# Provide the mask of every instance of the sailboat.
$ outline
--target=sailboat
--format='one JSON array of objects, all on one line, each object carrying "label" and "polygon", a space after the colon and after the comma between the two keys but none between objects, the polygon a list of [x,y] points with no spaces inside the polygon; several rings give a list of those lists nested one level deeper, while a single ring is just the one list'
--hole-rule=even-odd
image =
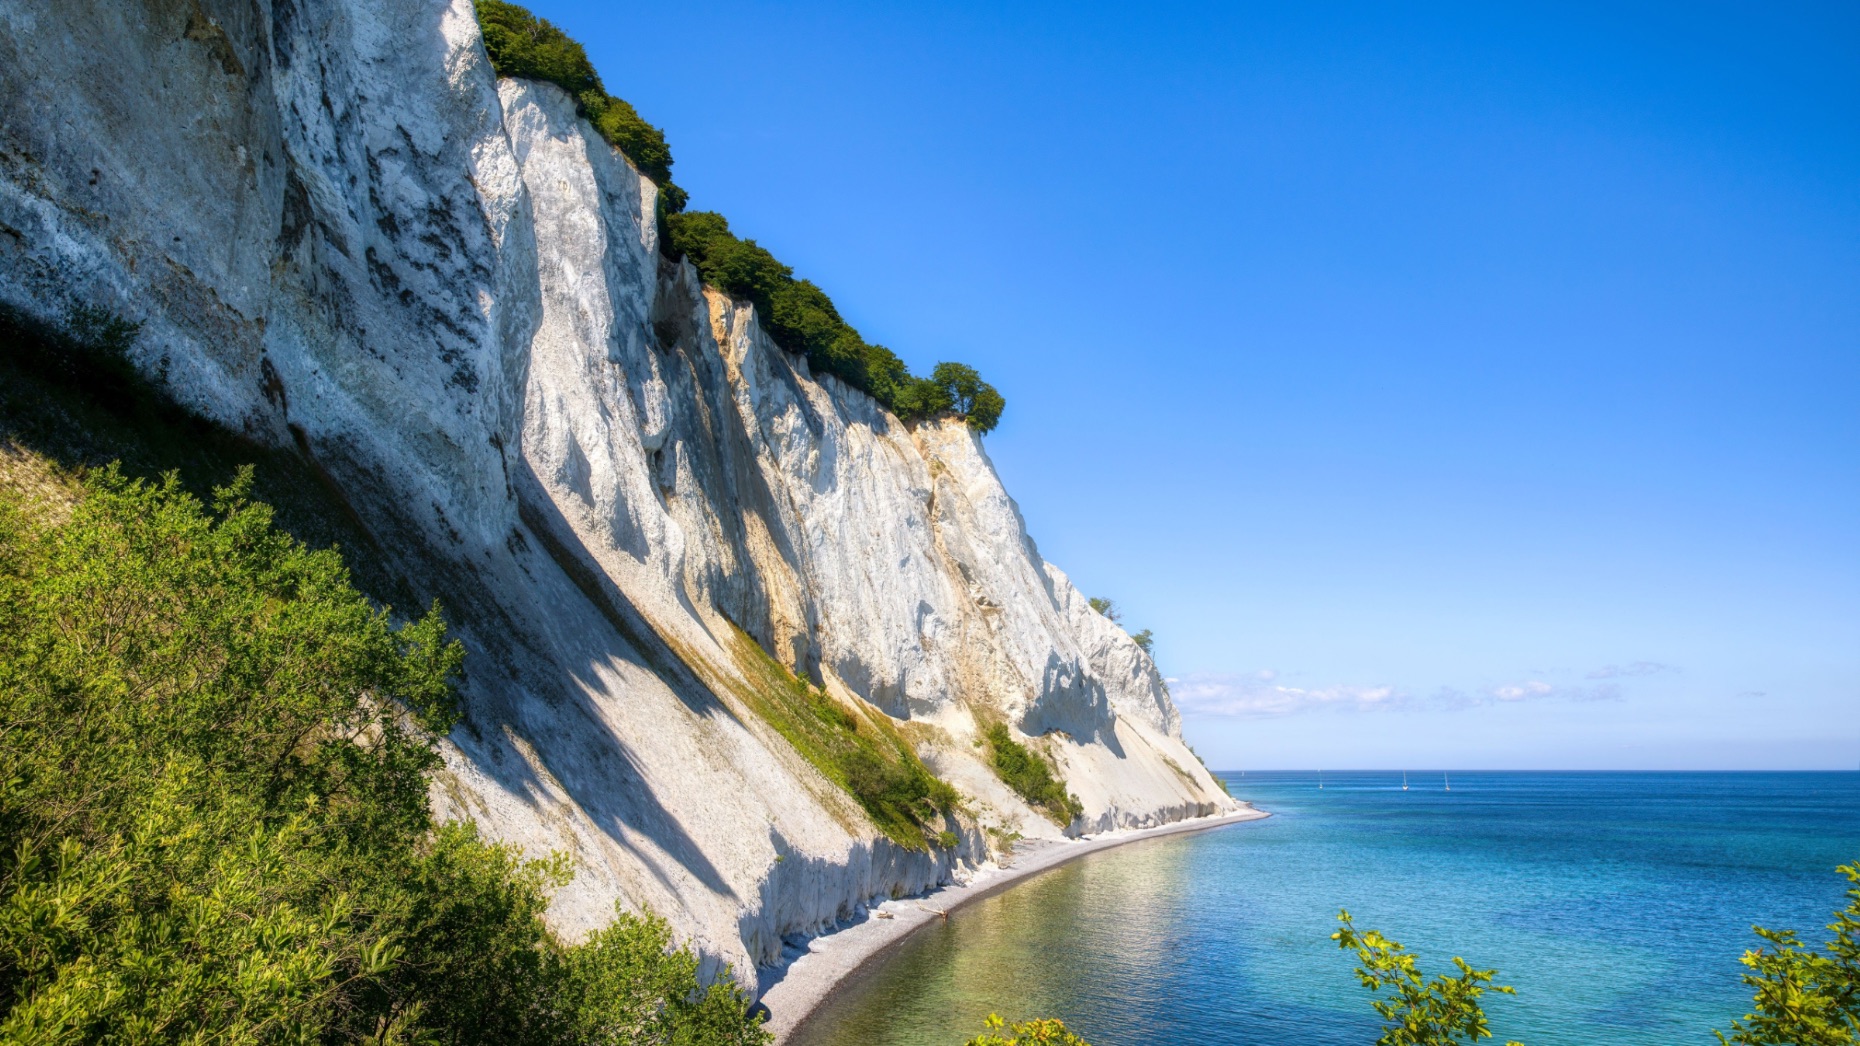
[{"label": "sailboat", "polygon": [[1322,772],[1320,769],[1318,776],[1318,786],[1321,791],[1324,788]]},{"label": "sailboat", "polygon": [[1406,771],[1403,771],[1403,781],[1402,790],[1407,791],[1409,787]]},{"label": "sailboat", "polygon": [[1443,776],[1444,790],[1450,792],[1451,790],[1450,783],[1450,779],[1447,773],[1443,771]]}]

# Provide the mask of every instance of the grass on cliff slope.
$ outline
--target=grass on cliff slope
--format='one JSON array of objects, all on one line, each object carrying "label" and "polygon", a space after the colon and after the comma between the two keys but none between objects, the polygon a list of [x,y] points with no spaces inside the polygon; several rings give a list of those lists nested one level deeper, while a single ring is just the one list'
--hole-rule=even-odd
[{"label": "grass on cliff slope", "polygon": [[[101,343],[58,339],[8,316],[0,325],[0,1042],[469,1043],[563,1046],[591,1042],[766,1043],[746,996],[727,981],[701,987],[694,955],[674,947],[663,921],[625,915],[578,946],[559,942],[541,920],[550,894],[570,873],[565,858],[531,862],[460,825],[434,826],[426,802],[438,737],[456,718],[453,687],[463,656],[436,610],[401,626],[356,591],[337,552],[313,549],[280,530],[246,469],[203,501],[175,474],[148,481],[82,459],[115,442],[138,447],[140,464],[179,459],[204,472],[239,440],[176,411],[119,364],[130,327],[105,323]],[[291,473],[272,455],[273,482]]]},{"label": "grass on cliff slope", "polygon": [[1000,779],[1031,805],[1044,812],[1059,825],[1066,826],[1083,814],[1083,802],[1070,793],[1050,762],[1042,755],[1015,741],[1005,724],[995,723],[985,728],[984,737],[990,749],[992,765]]},{"label": "grass on cliff slope", "polygon": [[738,631],[738,663],[750,680],[743,692],[755,713],[774,727],[805,758],[828,779],[848,792],[887,838],[908,849],[951,848],[958,842],[955,834],[938,828],[943,819],[955,811],[961,799],[954,787],[932,774],[888,717],[854,709],[798,677],[768,655],[752,637]]},{"label": "grass on cliff slope", "polygon": [[929,378],[914,377],[900,358],[887,347],[867,342],[839,313],[824,290],[801,278],[753,240],[737,238],[722,215],[712,212],[683,213],[688,195],[671,181],[672,155],[662,130],[646,122],[629,103],[608,93],[581,45],[549,21],[505,0],[474,0],[487,54],[497,75],[553,83],[576,99],[580,112],[600,134],[661,188],[661,248],[668,258],[689,257],[705,281],[756,306],[758,317],[771,338],[786,351],[806,356],[814,371],[833,374],[868,394],[907,423],[953,412],[979,433],[994,429],[1005,406],[1005,399],[972,368],[956,363],[939,363]]}]

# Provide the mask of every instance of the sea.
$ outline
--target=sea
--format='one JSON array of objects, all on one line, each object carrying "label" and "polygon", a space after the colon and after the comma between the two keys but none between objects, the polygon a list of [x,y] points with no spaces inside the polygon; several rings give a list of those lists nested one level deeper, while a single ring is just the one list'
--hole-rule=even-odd
[{"label": "sea", "polygon": [[1757,943],[1751,925],[1795,929],[1817,946],[1848,885],[1836,866],[1860,860],[1860,773],[1654,773],[1408,772],[1388,772],[1323,772],[1302,772],[1223,774],[1232,792],[1273,817],[1211,831],[1142,841],[1082,858],[975,903],[909,938],[836,993],[791,1040],[798,1046],[958,1046],[979,1031],[987,1014],[1058,1017],[1094,1046],[1193,1044],[1197,1046],[1369,1046],[1382,1028],[1346,954],[1331,939],[1339,909],[1407,946],[1427,973],[1447,972],[1458,955],[1517,992],[1485,997],[1495,1044],[1514,1039],[1531,1046],[1669,1046],[1707,1042],[1750,1008],[1739,956]]}]

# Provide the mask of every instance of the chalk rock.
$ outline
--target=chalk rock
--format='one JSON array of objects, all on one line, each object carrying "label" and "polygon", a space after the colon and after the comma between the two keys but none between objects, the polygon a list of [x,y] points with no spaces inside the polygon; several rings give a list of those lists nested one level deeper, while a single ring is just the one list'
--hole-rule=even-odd
[{"label": "chalk rock", "polygon": [[[494,78],[468,0],[170,0],[134,5],[12,0],[0,8],[0,301],[57,324],[99,309],[141,323],[133,358],[196,412],[313,460],[367,525],[420,598],[441,597],[470,652],[465,721],[449,740],[433,799],[442,816],[474,818],[492,837],[575,856],[579,872],[550,909],[556,928],[573,938],[610,920],[616,904],[658,910],[711,961],[746,969],[779,960],[784,936],[826,930],[880,898],[927,889],[989,859],[988,827],[1049,836],[1155,824],[1235,807],[1180,740],[1179,718],[1151,659],[1040,556],[976,435],[954,418],[907,427],[868,397],[774,346],[753,313],[659,253],[655,187],[598,137],[557,87]],[[756,713],[752,697],[774,663],[903,730],[926,763],[972,799],[953,850],[899,847]],[[991,771],[979,731],[997,720],[1057,763],[1086,812],[1063,829],[1013,795]]]}]

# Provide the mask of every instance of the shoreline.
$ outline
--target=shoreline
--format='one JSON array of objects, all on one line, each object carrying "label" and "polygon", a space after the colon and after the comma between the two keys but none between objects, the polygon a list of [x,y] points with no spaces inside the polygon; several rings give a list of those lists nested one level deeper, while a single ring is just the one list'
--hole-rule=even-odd
[{"label": "shoreline", "polygon": [[774,1046],[783,1046],[835,992],[898,943],[929,923],[946,918],[948,913],[1036,875],[1089,854],[1148,839],[1210,830],[1269,817],[1269,813],[1248,807],[1233,813],[1184,820],[1150,828],[1116,830],[1070,842],[1051,842],[1011,855],[1008,864],[982,868],[967,884],[952,883],[922,895],[885,901],[873,907],[859,922],[809,940],[806,951],[775,970],[765,971],[777,977],[760,990],[759,1001],[770,1013],[766,1027],[774,1036]]}]

